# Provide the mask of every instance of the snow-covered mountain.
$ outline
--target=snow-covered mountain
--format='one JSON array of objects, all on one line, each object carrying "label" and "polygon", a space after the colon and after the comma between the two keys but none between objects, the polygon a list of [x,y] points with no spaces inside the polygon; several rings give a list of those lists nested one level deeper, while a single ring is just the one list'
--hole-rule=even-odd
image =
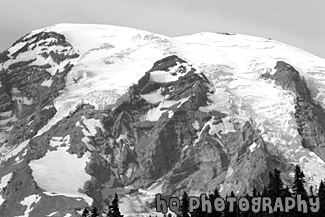
[{"label": "snow-covered mountain", "polygon": [[193,35],[173,38],[129,28],[103,25],[60,24],[32,32],[21,38],[0,55],[0,216],[76,216],[76,211],[91,205],[105,209],[114,193],[119,193],[121,200],[121,213],[127,215],[155,213],[151,206],[155,193],[162,193],[168,196],[178,195],[185,189],[192,195],[209,192],[218,186],[223,196],[232,190],[239,195],[252,190],[253,186],[260,188],[268,182],[268,172],[278,167],[287,185],[291,186],[292,168],[298,163],[305,172],[308,184],[317,185],[325,176],[325,74],[325,60],[299,49],[273,40],[237,34],[223,33],[200,33]]}]

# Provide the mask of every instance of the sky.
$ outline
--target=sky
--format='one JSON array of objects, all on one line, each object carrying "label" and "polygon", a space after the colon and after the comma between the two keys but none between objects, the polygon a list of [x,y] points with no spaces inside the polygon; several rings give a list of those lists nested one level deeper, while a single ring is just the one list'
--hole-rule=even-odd
[{"label": "sky", "polygon": [[0,52],[10,47],[12,43],[30,31],[60,23],[83,23],[116,25],[136,28],[170,36],[179,36],[203,32],[231,32],[269,38],[298,47],[325,59],[325,0],[313,0],[309,1],[303,0],[158,0],[78,0],[0,0]]}]

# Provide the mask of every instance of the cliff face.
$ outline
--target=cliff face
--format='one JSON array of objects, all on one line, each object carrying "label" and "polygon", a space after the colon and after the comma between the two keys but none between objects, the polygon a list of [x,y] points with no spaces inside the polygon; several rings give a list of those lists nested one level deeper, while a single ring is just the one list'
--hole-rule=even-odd
[{"label": "cliff face", "polygon": [[[26,140],[36,135],[39,130],[47,124],[48,120],[52,118],[56,112],[53,101],[65,87],[65,76],[70,71],[73,65],[68,61],[79,56],[73,49],[69,43],[65,41],[64,36],[54,32],[43,32],[23,39],[18,40],[13,46],[17,45],[19,49],[13,50],[10,56],[4,59],[4,63],[6,67],[1,70],[0,77],[0,93],[2,120],[7,124],[1,124],[0,133],[4,136],[1,136],[2,141],[9,146],[21,143]],[[23,56],[28,57],[28,60],[21,60]],[[44,57],[44,61],[40,61],[40,56]],[[2,55],[7,56],[5,51]]]},{"label": "cliff face", "polygon": [[294,94],[295,98],[295,109],[296,111],[294,115],[298,126],[298,130],[299,134],[302,138],[301,142],[303,147],[309,149],[314,152],[323,160],[325,160],[325,152],[324,147],[325,137],[325,112],[321,105],[315,101],[312,97],[310,92],[304,79],[295,68],[285,62],[279,61],[275,67],[276,71],[275,75],[265,74],[264,77],[274,80],[276,85],[280,85],[283,89],[288,90]]},{"label": "cliff face", "polygon": [[[164,177],[165,183],[162,187],[164,193],[168,195],[179,194],[181,190],[205,192],[213,189],[225,181],[225,188],[236,189],[242,193],[250,190],[254,186],[261,187],[266,181],[266,173],[276,167],[281,167],[281,157],[271,156],[265,148],[265,143],[259,134],[253,128],[250,122],[244,122],[240,120],[230,119],[227,115],[215,110],[204,112],[198,108],[209,105],[209,100],[207,94],[211,93],[211,85],[203,73],[198,73],[183,60],[175,56],[170,56],[155,63],[152,69],[135,85],[131,87],[126,101],[123,102],[106,117],[104,128],[109,132],[114,132],[108,140],[116,140],[118,147],[124,147],[125,153],[120,154],[125,157],[120,160],[120,171],[128,185],[133,184],[142,188],[147,188],[159,178]],[[182,75],[176,81],[156,82],[161,78],[171,75]],[[137,165],[136,169],[131,169],[128,165]],[[161,71],[158,78],[156,74],[157,70]],[[223,193],[229,193],[229,189],[225,189]],[[133,163],[130,159],[134,159]]]},{"label": "cliff face", "polygon": [[[291,173],[294,164],[300,164],[306,172],[308,184],[315,184],[325,177],[324,151],[323,147],[324,135],[323,84],[319,77],[325,69],[325,62],[301,51],[269,40],[233,34],[204,33],[178,38],[171,38],[142,31],[119,27],[65,24],[34,31],[15,42],[12,47],[0,54],[0,152],[1,156],[0,181],[0,216],[64,216],[68,214],[75,216],[84,207],[92,205],[105,210],[113,194],[118,193],[121,199],[121,212],[126,215],[145,214],[156,214],[151,208],[155,193],[162,193],[167,197],[180,194],[185,190],[191,195],[210,192],[218,187],[223,196],[233,191],[238,195],[249,192],[255,187],[259,190],[268,183],[268,173],[275,168],[280,169],[285,183],[290,187]],[[287,53],[296,56],[280,56]]]}]

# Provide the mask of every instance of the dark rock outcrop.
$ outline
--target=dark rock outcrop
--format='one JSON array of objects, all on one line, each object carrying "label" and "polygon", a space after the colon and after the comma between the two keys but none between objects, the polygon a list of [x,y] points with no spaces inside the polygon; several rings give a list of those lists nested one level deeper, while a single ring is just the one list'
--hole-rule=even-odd
[{"label": "dark rock outcrop", "polygon": [[302,138],[302,146],[309,149],[317,154],[321,158],[325,161],[325,111],[311,96],[310,92],[304,79],[295,68],[288,64],[282,61],[278,61],[276,67],[275,66],[276,72],[274,75],[266,74],[262,76],[265,78],[275,80],[275,83],[283,88],[283,89],[291,91],[296,96],[295,105],[295,110],[296,108],[295,116],[298,126],[298,131]]},{"label": "dark rock outcrop", "polygon": [[[0,71],[0,81],[1,85],[0,90],[0,112],[11,112],[11,117],[15,116],[18,120],[12,124],[12,129],[10,135],[7,135],[7,139],[6,145],[11,146],[21,143],[23,141],[33,137],[55,114],[56,110],[53,105],[53,100],[59,96],[61,90],[65,89],[65,78],[67,74],[73,66],[70,62],[66,63],[62,70],[57,70],[54,75],[50,73],[51,68],[56,66],[48,63],[42,65],[34,63],[41,54],[38,54],[29,60],[20,61],[16,61],[17,56],[31,50],[36,46],[40,47],[44,46],[44,53],[48,53],[49,58],[54,62],[58,64],[63,60],[67,61],[79,56],[73,49],[71,45],[66,41],[63,35],[53,32],[43,32],[33,35],[24,37],[13,44],[24,43],[22,47],[10,55],[8,51],[1,54],[1,59],[5,61],[14,61],[7,68]],[[52,46],[63,47],[67,51],[55,51],[51,50]],[[47,80],[48,84],[44,84]]]},{"label": "dark rock outcrop", "polygon": [[[262,186],[268,181],[268,172],[275,168],[284,167],[285,163],[280,156],[276,157],[268,153],[263,140],[248,121],[234,132],[229,132],[221,135],[209,133],[210,126],[205,124],[213,119],[213,125],[222,124],[223,119],[228,116],[217,111],[202,112],[198,109],[209,104],[207,94],[211,92],[210,84],[203,73],[196,74],[194,67],[186,72],[181,66],[180,70],[183,74],[177,81],[158,83],[152,79],[150,73],[157,70],[169,73],[168,69],[175,66],[179,63],[187,63],[175,55],[156,62],[153,67],[140,79],[138,83],[130,88],[128,97],[124,97],[124,101],[111,111],[106,111],[106,116],[103,123],[105,128],[112,135],[107,135],[106,140],[115,141],[116,147],[125,147],[120,150],[123,157],[117,162],[119,173],[125,177],[124,184],[132,184],[137,187],[146,188],[158,179],[164,177],[165,183],[163,187],[164,194],[169,195],[179,194],[183,190],[195,190],[205,192],[213,189],[222,183],[227,189],[223,193],[229,193],[231,186],[237,185],[238,191],[244,192],[251,191],[254,186],[261,190]],[[144,95],[156,93],[159,89],[166,100],[178,100],[187,99],[182,103],[176,103],[176,105],[161,109],[164,113],[154,121],[149,121],[145,119],[147,112],[158,107],[160,102],[150,103],[145,100]],[[126,173],[130,169],[128,165],[137,165],[128,179]],[[253,152],[248,149],[254,142],[258,144]],[[194,127],[193,122],[197,122],[198,126]],[[123,139],[116,139],[123,135]]]}]

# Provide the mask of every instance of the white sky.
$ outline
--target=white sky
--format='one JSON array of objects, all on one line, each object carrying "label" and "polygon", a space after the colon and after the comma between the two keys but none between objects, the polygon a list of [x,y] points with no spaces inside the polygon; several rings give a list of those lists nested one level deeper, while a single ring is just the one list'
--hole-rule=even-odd
[{"label": "white sky", "polygon": [[204,31],[219,32],[231,32],[271,38],[306,50],[321,57],[325,58],[325,0],[319,0],[211,0],[91,0],[16,0],[0,0],[0,50],[6,49],[16,40],[30,31],[36,29],[59,23],[92,23],[128,26],[166,35],[173,36],[185,35]]}]

